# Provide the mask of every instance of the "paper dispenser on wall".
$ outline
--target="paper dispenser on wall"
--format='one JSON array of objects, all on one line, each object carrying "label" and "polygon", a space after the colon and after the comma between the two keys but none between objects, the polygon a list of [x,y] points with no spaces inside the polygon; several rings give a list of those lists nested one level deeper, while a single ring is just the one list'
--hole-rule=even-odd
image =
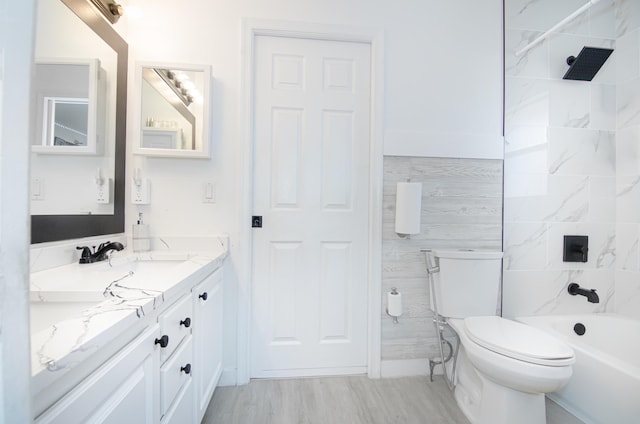
[{"label": "paper dispenser on wall", "polygon": [[403,235],[420,234],[420,226],[422,191],[422,183],[416,182],[401,182],[397,184],[396,205],[395,230],[398,234]]}]

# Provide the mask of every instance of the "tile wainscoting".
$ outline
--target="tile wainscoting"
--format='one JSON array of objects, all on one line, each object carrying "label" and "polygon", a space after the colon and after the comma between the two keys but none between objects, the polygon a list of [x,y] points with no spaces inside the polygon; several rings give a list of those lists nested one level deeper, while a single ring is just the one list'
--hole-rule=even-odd
[{"label": "tile wainscoting", "polygon": [[[434,357],[438,354],[437,340],[429,306],[428,284],[424,255],[419,251],[426,248],[477,249],[500,250],[502,245],[502,160],[385,156],[384,161],[383,239],[382,309],[382,376],[414,374],[424,374],[428,372],[427,358]],[[408,180],[422,183],[421,233],[402,239],[394,232],[396,192],[396,183]],[[403,314],[396,325],[384,312],[386,305],[386,294],[395,286],[403,295]]]}]

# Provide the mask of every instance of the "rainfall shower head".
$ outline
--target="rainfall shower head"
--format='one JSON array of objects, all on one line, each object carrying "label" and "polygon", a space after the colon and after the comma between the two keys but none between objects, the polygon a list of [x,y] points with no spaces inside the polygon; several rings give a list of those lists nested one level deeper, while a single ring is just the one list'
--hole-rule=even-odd
[{"label": "rainfall shower head", "polygon": [[571,56],[566,60],[570,67],[562,79],[574,80],[591,81],[606,61],[613,51],[613,49],[586,47],[583,48],[577,57]]}]

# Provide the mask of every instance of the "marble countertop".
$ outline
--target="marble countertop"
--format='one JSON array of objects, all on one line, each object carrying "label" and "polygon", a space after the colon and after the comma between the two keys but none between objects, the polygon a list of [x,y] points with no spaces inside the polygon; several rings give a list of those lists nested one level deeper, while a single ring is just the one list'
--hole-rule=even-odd
[{"label": "marble countertop", "polygon": [[189,291],[192,286],[220,267],[228,254],[228,240],[221,236],[216,243],[205,250],[176,249],[137,253],[127,252],[128,249],[113,254],[110,260],[91,264],[71,264],[31,273],[31,309],[32,323],[31,346],[32,384],[37,387],[44,387],[109,343],[164,304]]}]

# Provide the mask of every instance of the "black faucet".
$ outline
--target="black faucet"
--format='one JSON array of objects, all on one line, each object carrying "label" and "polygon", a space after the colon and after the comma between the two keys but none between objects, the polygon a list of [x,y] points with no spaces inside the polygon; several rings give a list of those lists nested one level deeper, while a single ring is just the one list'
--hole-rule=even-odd
[{"label": "black faucet", "polygon": [[76,249],[82,251],[79,263],[82,264],[92,263],[107,260],[109,251],[120,251],[124,249],[124,247],[121,243],[117,242],[113,242],[107,241],[99,245],[97,251],[94,245],[94,252],[92,253],[91,249],[87,246],[77,246]]},{"label": "black faucet", "polygon": [[585,296],[590,303],[599,303],[599,297],[597,294],[595,289],[585,289],[581,288],[577,283],[570,283],[568,287],[568,292],[572,295],[580,295]]}]

